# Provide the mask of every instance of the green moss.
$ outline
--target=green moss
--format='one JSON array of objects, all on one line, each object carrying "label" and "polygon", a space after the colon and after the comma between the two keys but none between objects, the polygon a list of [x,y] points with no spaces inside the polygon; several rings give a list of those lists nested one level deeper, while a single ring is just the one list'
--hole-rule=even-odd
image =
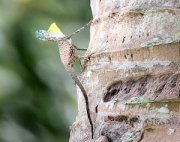
[{"label": "green moss", "polygon": [[152,128],[147,128],[146,131],[149,132],[153,132],[155,130]]},{"label": "green moss", "polygon": [[150,40],[143,43],[141,43],[140,47],[152,47],[158,45],[168,44],[180,42],[180,39],[178,38],[169,37],[165,38],[158,37],[154,38]]},{"label": "green moss", "polygon": [[148,17],[153,17],[157,15],[158,11],[159,10],[150,9],[152,10],[148,10],[146,13],[146,15],[150,16]]},{"label": "green moss", "polygon": [[151,101],[149,99],[142,97],[134,97],[127,101],[127,104],[141,104],[141,105],[149,103]]},{"label": "green moss", "polygon": [[179,40],[180,36],[180,32],[179,32],[175,34],[175,38],[178,38]]}]

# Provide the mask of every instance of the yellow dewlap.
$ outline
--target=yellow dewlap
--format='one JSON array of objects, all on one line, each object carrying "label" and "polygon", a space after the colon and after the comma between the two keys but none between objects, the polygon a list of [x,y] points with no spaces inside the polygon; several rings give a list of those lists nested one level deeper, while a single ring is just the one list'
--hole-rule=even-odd
[{"label": "yellow dewlap", "polygon": [[65,36],[58,26],[57,27],[56,23],[52,23],[49,28],[48,31],[48,32],[55,33],[59,34],[61,36]]}]

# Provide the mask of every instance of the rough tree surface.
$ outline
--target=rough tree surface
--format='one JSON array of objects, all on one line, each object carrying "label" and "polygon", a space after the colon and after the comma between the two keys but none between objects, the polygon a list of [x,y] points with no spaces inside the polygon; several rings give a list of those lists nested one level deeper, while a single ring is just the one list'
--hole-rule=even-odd
[{"label": "rough tree surface", "polygon": [[78,115],[76,121],[71,128],[71,133],[70,142],[86,142],[90,141],[105,142],[153,142],[180,142],[180,51],[180,0],[91,0],[91,6],[94,22],[91,26],[90,34],[90,41],[88,49],[86,53],[88,60],[84,63],[85,69],[81,76],[81,80],[86,90],[89,97],[90,106],[93,122],[95,127],[94,132],[95,138],[91,140],[90,128],[85,109],[85,104],[81,93],[78,88]]}]

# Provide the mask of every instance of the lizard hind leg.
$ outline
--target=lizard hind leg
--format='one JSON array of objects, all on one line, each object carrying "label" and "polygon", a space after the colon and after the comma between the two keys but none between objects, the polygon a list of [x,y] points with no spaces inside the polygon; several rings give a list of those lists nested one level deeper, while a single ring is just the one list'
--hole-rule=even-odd
[{"label": "lizard hind leg", "polygon": [[85,60],[87,59],[82,56],[77,56],[77,60],[79,61],[82,71],[81,69],[81,73],[85,70],[85,66],[84,66],[86,61]]}]

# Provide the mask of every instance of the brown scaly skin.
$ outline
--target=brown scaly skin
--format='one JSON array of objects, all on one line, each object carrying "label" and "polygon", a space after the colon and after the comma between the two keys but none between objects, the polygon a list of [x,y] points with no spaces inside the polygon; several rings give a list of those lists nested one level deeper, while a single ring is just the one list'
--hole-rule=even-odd
[{"label": "brown scaly skin", "polygon": [[70,41],[66,39],[67,40],[62,40],[58,41],[58,44],[60,55],[61,60],[65,67],[66,71],[70,74],[72,78],[78,86],[82,92],[83,95],[85,100],[86,106],[86,110],[89,121],[89,122],[91,126],[92,140],[93,138],[93,125],[92,120],[90,114],[89,103],[87,94],[82,84],[78,78],[75,72],[74,71],[73,66],[74,62],[79,58],[75,55],[75,47]]}]

